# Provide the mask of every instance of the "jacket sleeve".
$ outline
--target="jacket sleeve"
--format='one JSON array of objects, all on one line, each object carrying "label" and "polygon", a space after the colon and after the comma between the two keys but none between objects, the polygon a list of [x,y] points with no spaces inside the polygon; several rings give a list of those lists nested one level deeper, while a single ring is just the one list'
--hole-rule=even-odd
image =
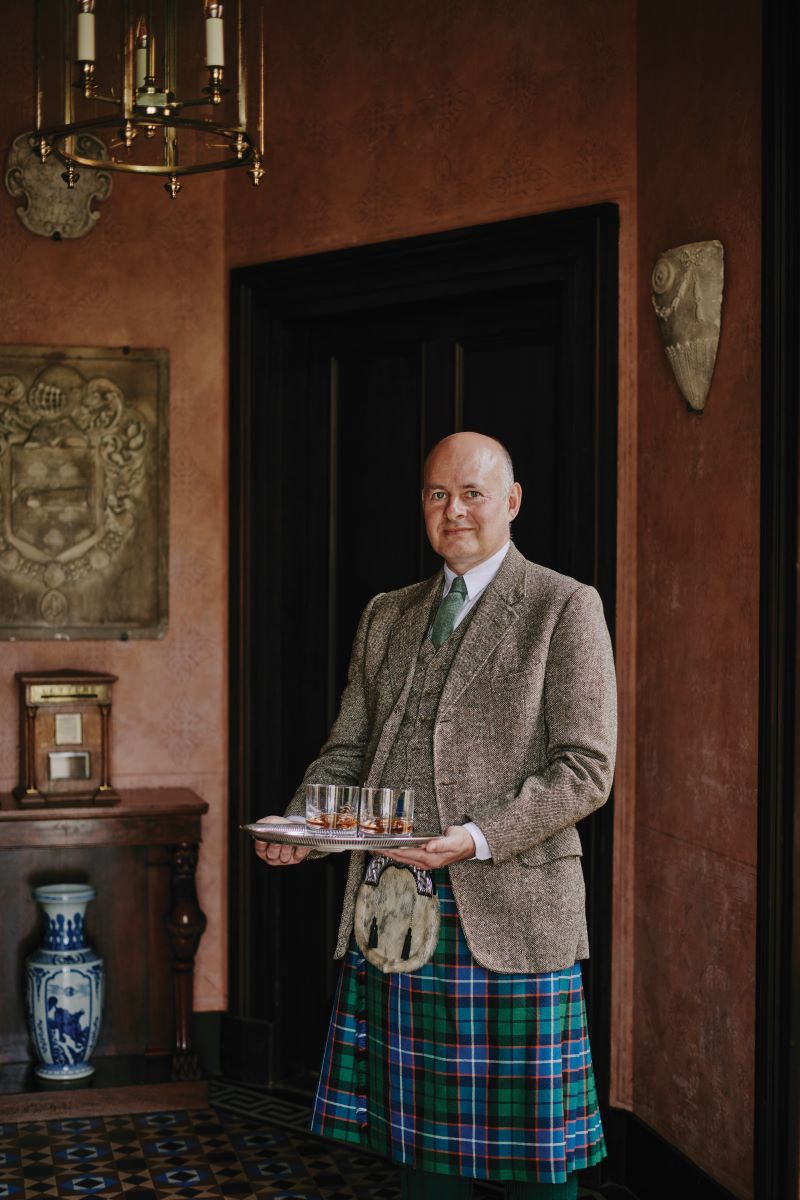
[{"label": "jacket sleeve", "polygon": [[613,654],[599,594],[592,587],[580,586],[569,596],[553,631],[546,662],[543,699],[547,750],[541,772],[527,776],[515,793],[481,807],[480,813],[470,814],[485,836],[497,865],[567,830],[607,801],[612,783],[616,749],[616,690]]},{"label": "jacket sleeve", "polygon": [[307,768],[303,780],[286,810],[286,815],[303,815],[305,811],[305,786],[307,782],[358,785],[362,782],[363,765],[371,727],[365,692],[365,675],[368,637],[376,603],[380,598],[380,593],[368,603],[359,621],[352,649],[348,672],[348,681],[341,698],[339,712],[326,741],[318,755]]}]

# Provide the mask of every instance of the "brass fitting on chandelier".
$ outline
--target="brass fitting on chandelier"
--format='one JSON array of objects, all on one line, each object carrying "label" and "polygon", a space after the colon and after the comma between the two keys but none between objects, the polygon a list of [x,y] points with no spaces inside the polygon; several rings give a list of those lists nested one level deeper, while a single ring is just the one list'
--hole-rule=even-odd
[{"label": "brass fitting on chandelier", "polygon": [[[67,0],[55,9],[50,0],[35,0],[35,110],[31,146],[42,162],[53,152],[64,165],[63,180],[73,189],[81,168],[165,177],[165,189],[173,200],[182,189],[182,176],[243,166],[256,187],[264,174],[264,0],[202,0],[197,0],[197,25],[192,29],[185,6],[174,0]],[[208,82],[197,95],[180,95],[178,81],[197,77],[191,55],[199,50],[205,33],[205,66]],[[94,157],[89,145],[101,139],[109,157]],[[121,28],[123,41],[115,54],[114,43]]]}]

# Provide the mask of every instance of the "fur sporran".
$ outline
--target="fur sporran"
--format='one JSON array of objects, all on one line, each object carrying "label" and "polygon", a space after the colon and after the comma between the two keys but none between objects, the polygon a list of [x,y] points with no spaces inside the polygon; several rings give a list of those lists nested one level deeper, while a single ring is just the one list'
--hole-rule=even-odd
[{"label": "fur sporran", "polygon": [[438,942],[440,922],[439,901],[431,874],[423,869],[392,863],[386,856],[376,855],[370,862],[356,899],[354,926],[356,942],[368,961],[383,972],[412,972],[430,961]]}]

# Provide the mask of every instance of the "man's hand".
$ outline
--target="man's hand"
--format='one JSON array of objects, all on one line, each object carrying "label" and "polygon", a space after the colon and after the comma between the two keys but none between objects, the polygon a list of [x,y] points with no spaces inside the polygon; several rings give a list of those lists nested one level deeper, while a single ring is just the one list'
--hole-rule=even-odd
[{"label": "man's hand", "polygon": [[405,850],[381,849],[380,853],[400,863],[430,869],[473,858],[476,850],[474,841],[470,833],[461,825],[448,826],[443,835],[434,838],[420,846],[410,847]]},{"label": "man's hand", "polygon": [[[296,865],[303,861],[309,853],[309,847],[295,846],[259,841],[254,842],[256,854],[266,863],[271,866],[285,866]],[[273,823],[288,823],[285,817],[274,815],[267,815],[258,820]]]}]

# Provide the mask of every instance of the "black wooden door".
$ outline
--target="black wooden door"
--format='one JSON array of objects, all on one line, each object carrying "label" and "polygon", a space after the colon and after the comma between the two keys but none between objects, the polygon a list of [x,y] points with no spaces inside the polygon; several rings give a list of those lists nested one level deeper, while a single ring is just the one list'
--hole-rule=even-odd
[{"label": "black wooden door", "polygon": [[[573,520],[586,510],[585,484],[591,479],[594,413],[590,388],[562,403],[557,372],[561,337],[558,297],[547,287],[501,299],[461,302],[450,299],[389,314],[354,314],[345,321],[321,322],[310,329],[308,352],[318,368],[307,396],[307,429],[326,438],[329,463],[327,503],[328,596],[329,620],[323,629],[334,661],[329,683],[336,698],[344,680],[352,635],[363,605],[374,594],[432,575],[440,563],[428,545],[420,513],[423,455],[440,437],[460,429],[474,429],[496,435],[510,447],[524,494],[523,508],[514,526],[515,541],[525,556],[569,573],[592,578],[593,532],[591,523]],[[301,403],[302,388],[295,389],[295,403]],[[571,435],[575,426],[583,431],[579,440]]]},{"label": "black wooden door", "polygon": [[[364,278],[364,251],[316,259],[317,275],[292,276],[292,263],[277,264],[243,275],[238,312],[246,341],[235,346],[244,370],[236,381],[239,416],[234,443],[233,477],[238,483],[235,534],[234,745],[237,823],[283,809],[327,733],[346,675],[350,646],[359,614],[371,595],[427,577],[439,566],[425,539],[420,512],[421,466],[430,447],[447,433],[470,428],[496,436],[509,446],[523,490],[523,507],[514,527],[515,543],[526,557],[605,588],[608,603],[613,569],[597,530],[613,543],[613,473],[606,462],[613,439],[614,401],[601,408],[598,384],[598,286],[595,224],[591,253],[577,254],[572,240],[542,269],[551,248],[543,235],[540,260],[526,272],[489,267],[466,278],[448,264],[448,287],[395,267],[394,285],[376,268],[381,291]],[[298,1080],[318,1067],[336,969],[331,957],[346,864],[342,855],[280,872],[253,862],[251,848],[236,841],[234,849],[233,996],[246,1056],[230,1032],[227,1070]],[[595,839],[589,822],[586,863],[592,897]],[[435,238],[407,244],[436,256]]]}]

